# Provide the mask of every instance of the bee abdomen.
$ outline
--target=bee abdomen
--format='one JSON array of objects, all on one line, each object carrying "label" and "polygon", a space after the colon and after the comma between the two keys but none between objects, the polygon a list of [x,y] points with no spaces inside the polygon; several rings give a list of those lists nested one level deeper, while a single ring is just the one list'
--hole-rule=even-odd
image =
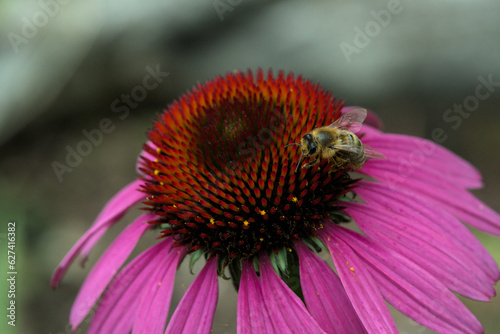
[{"label": "bee abdomen", "polygon": [[348,132],[347,137],[351,145],[352,146],[360,150],[360,152],[359,153],[349,152],[349,156],[350,162],[352,167],[356,169],[361,168],[365,162],[367,158],[366,157],[363,145],[360,140],[355,134],[351,133]]}]

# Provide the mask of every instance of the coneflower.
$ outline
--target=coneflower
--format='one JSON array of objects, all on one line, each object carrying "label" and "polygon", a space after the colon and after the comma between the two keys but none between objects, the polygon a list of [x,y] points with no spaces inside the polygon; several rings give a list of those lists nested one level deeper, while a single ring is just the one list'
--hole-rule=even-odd
[{"label": "coneflower", "polygon": [[[495,295],[493,286],[500,277],[498,268],[492,257],[461,221],[488,233],[500,235],[500,216],[467,191],[482,186],[480,173],[467,162],[442,147],[424,139],[381,132],[379,120],[371,111],[357,135],[363,143],[383,153],[388,158],[383,160],[368,159],[360,169],[332,168],[333,159],[324,159],[308,169],[299,165],[300,151],[293,145],[313,129],[330,124],[350,110],[317,85],[298,76],[235,72],[198,86],[170,105],[154,124],[138,163],[139,177],[110,200],[89,229],[65,257],[52,277],[52,287],[57,286],[71,263],[79,254],[84,260],[101,236],[133,206],[142,202],[146,212],[125,228],[96,263],[82,286],[70,314],[70,324],[75,330],[97,302],[97,308],[88,330],[92,333],[210,333],[218,296],[218,276],[231,279],[238,290],[237,333],[393,333],[397,331],[385,301],[418,323],[440,333],[482,333],[482,325],[452,292],[485,302]],[[176,270],[185,257],[193,265],[197,260],[207,261],[167,323]],[[147,230],[154,230],[160,240],[122,268],[137,242]],[[317,256],[319,252],[331,253],[336,272]],[[349,227],[356,224],[364,234],[355,232]]]}]

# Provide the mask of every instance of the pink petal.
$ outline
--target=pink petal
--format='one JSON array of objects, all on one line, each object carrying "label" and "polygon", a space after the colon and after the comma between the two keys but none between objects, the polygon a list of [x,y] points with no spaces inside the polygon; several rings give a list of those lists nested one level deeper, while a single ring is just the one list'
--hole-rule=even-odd
[{"label": "pink petal", "polygon": [[482,186],[481,177],[478,171],[464,160],[443,148],[431,142],[422,139],[399,135],[382,134],[366,126],[367,136],[363,137],[363,141],[380,150],[389,158],[385,160],[369,160],[359,171],[391,186],[391,189],[405,188],[425,196],[457,217],[477,228],[491,234],[500,235],[500,215],[462,188],[477,188]]},{"label": "pink petal", "polygon": [[152,220],[157,216],[151,214],[144,214],[139,217],[120,234],[108,248],[90,272],[82,286],[74,303],[70,315],[70,322],[76,328],[85,317],[114,276],[128,257],[143,234],[151,226],[146,222]]},{"label": "pink petal", "polygon": [[51,281],[51,288],[56,288],[59,284],[67,270],[81,250],[91,237],[101,230],[107,230],[108,226],[99,225],[101,226],[94,226],[87,230],[84,234],[66,255],[56,269],[52,276]]},{"label": "pink petal", "polygon": [[171,319],[165,332],[174,334],[185,333],[210,333],[218,298],[217,259],[209,259],[202,270],[188,289],[180,302]]},{"label": "pink petal", "polygon": [[416,263],[438,278],[451,289],[467,297],[479,300],[487,301],[490,295],[494,295],[493,281],[486,276],[470,257],[453,243],[447,240],[445,236],[428,228],[426,219],[415,215],[405,217],[396,215],[391,212],[381,210],[373,205],[369,206],[357,203],[348,203],[346,211],[357,223],[364,233],[380,245],[389,245],[393,249]]},{"label": "pink petal", "polygon": [[433,202],[438,206],[443,208],[458,218],[472,226],[488,233],[500,236],[500,216],[494,211],[465,190],[451,187],[439,187],[409,178],[399,186],[403,188],[420,195]]},{"label": "pink petal", "polygon": [[345,290],[352,304],[364,326],[369,333],[398,333],[397,329],[382,296],[377,283],[373,278],[364,262],[355,254],[353,250],[345,241],[342,237],[344,233],[345,228],[331,224],[324,224],[325,227],[320,237],[329,249],[336,268]]},{"label": "pink petal", "polygon": [[100,230],[90,237],[88,242],[83,247],[81,251],[82,260],[80,262],[83,264],[91,250],[97,242],[107,230],[110,227],[122,217],[134,205],[146,199],[147,196],[144,192],[140,191],[141,187],[145,184],[145,181],[139,179],[132,182],[117,193],[106,205],[99,214],[92,226],[97,226],[101,225],[106,226],[106,230]]},{"label": "pink petal", "polygon": [[400,215],[409,217],[414,216],[421,217],[426,219],[426,225],[435,230],[439,230],[447,240],[454,243],[457,247],[461,249],[464,257],[469,257],[474,264],[469,268],[471,269],[478,265],[480,271],[484,272],[491,280],[495,281],[500,278],[500,272],[494,259],[469,230],[448,212],[422,197],[408,191],[392,189],[388,186],[383,184],[363,181],[358,184],[357,191],[369,204],[379,206]]},{"label": "pink petal", "polygon": [[435,331],[442,333],[482,333],[482,326],[470,311],[442,284],[430,274],[404,257],[384,247],[380,247],[352,231],[343,230],[342,237],[368,265],[372,275],[377,281],[386,300],[397,309],[419,323]]},{"label": "pink petal", "polygon": [[[157,272],[163,272],[173,264],[177,265],[179,254],[176,252],[170,252],[173,242],[171,239],[165,239],[142,253],[127,265],[116,277],[109,286],[100,301],[89,329],[89,333],[128,333],[132,328],[141,301],[141,297],[151,285],[158,284],[157,277]],[[175,284],[172,281],[165,284]]]},{"label": "pink petal", "polygon": [[180,260],[185,253],[178,248],[174,248],[172,252],[171,258],[168,260],[170,264],[163,272],[158,272],[159,275],[151,280],[150,286],[144,286],[144,293],[141,298],[141,301],[138,307],[132,332],[135,334],[148,334],[163,333],[166,325],[174,284],[175,274]]},{"label": "pink petal", "polygon": [[330,333],[366,333],[366,332],[347,295],[338,277],[328,265],[301,243],[296,243],[296,248],[299,258],[301,287],[308,310],[325,332]]},{"label": "pink petal", "polygon": [[243,261],[242,266],[242,272],[238,294],[237,315],[237,334],[255,334],[266,333],[271,334],[280,332],[274,329],[272,325],[273,321],[263,301],[264,300],[260,282],[251,264],[247,261]]},{"label": "pink petal", "polygon": [[460,189],[469,188],[479,188],[483,185],[467,179],[450,176],[449,175],[443,176],[442,170],[437,170],[426,164],[412,167],[411,173],[407,172],[401,172],[396,159],[389,157],[385,160],[369,159],[359,172],[370,176],[382,182],[390,185],[393,189],[398,188],[410,178],[435,187],[444,187],[449,188],[451,187]]},{"label": "pink petal", "polygon": [[267,255],[262,255],[259,262],[260,266],[261,282],[262,293],[264,302],[271,318],[275,329],[275,333],[325,333],[310,314],[300,299],[278,276],[274,271],[268,259]]},{"label": "pink petal", "polygon": [[386,134],[369,127],[363,127],[362,131],[366,135],[361,138],[364,143],[370,145],[385,154],[388,159],[382,160],[369,159],[361,170],[383,182],[390,184],[395,188],[403,185],[408,178],[424,178],[427,182],[443,180],[462,187],[471,188],[478,188],[482,186],[480,173],[471,164],[443,147],[424,139],[404,135],[392,134]]},{"label": "pink petal", "polygon": [[[154,161],[156,158],[144,149],[143,149],[138,158],[136,165],[136,171],[141,175],[144,177],[147,176],[142,172],[141,168],[141,165],[143,161]],[[158,148],[157,147],[152,141],[148,140],[144,145],[146,149],[146,146],[152,149],[152,150],[156,150]]]},{"label": "pink petal", "polygon": [[144,199],[146,195],[138,190],[145,181],[137,180],[128,185],[110,200],[90,228],[78,241],[66,255],[57,268],[52,277],[51,282],[51,287],[54,288],[58,286],[65,273],[78,254],[82,254],[84,260],[95,244],[108,229],[114,223],[120,219],[131,206]]}]

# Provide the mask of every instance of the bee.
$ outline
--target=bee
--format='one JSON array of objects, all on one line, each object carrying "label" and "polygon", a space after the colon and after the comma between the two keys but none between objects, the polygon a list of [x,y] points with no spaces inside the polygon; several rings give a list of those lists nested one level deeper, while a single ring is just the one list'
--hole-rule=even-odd
[{"label": "bee", "polygon": [[297,145],[301,147],[302,153],[296,168],[297,172],[303,157],[309,158],[313,158],[314,160],[303,165],[302,168],[308,168],[318,164],[321,158],[327,159],[331,165],[330,172],[341,170],[345,168],[349,168],[358,169],[362,167],[368,158],[382,159],[386,158],[384,154],[369,146],[362,143],[360,139],[355,135],[361,128],[364,121],[367,115],[366,109],[358,108],[347,112],[329,126],[320,127],[312,130],[301,138],[300,143],[294,143],[285,146]]}]

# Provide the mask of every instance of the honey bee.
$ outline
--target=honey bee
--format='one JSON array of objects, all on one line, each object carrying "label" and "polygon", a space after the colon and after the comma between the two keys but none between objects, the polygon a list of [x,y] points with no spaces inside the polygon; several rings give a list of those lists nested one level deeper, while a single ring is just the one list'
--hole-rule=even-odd
[{"label": "honey bee", "polygon": [[301,146],[302,153],[296,168],[297,172],[303,157],[310,158],[314,158],[314,160],[303,165],[302,168],[308,168],[318,164],[321,158],[327,159],[331,165],[330,172],[337,171],[349,167],[354,169],[358,169],[362,167],[368,158],[385,159],[385,155],[370,146],[363,144],[355,134],[360,130],[367,115],[367,110],[359,108],[347,112],[329,126],[320,127],[312,130],[301,138],[300,143],[294,143],[286,146],[295,145]]}]

